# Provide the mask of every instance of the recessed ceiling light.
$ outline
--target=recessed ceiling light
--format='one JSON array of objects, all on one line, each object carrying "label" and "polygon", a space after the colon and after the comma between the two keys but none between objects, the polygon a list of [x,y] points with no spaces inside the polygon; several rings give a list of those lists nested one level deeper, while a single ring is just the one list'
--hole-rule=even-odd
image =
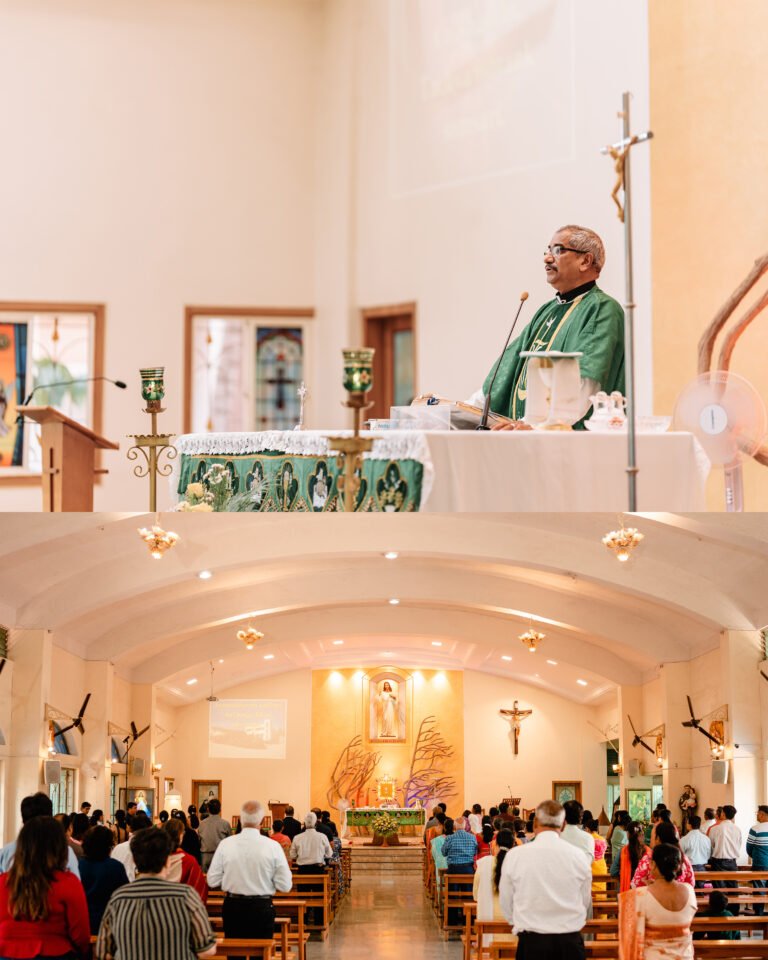
[{"label": "recessed ceiling light", "polygon": [[381,656],[388,657],[389,657],[393,656],[393,652],[389,651],[385,651],[387,652],[382,652]]},{"label": "recessed ceiling light", "polygon": [[275,654],[267,654],[262,658],[265,660],[270,660],[274,659]]},{"label": "recessed ceiling light", "polygon": [[342,639],[338,639],[333,641],[333,645],[343,645],[344,641]]},{"label": "recessed ceiling light", "polygon": [[501,658],[502,660],[507,661],[512,661],[512,657],[508,655],[502,655]]},{"label": "recessed ceiling light", "polygon": [[558,662],[554,660],[548,659],[546,662],[551,665],[558,665]]},{"label": "recessed ceiling light", "polygon": [[218,660],[219,664],[223,664],[225,662],[223,658],[221,658]]},{"label": "recessed ceiling light", "polygon": [[436,647],[440,647],[443,645],[442,641],[436,640],[431,641],[431,645]]},{"label": "recessed ceiling light", "polygon": [[389,551],[384,554],[384,558],[388,560],[394,560],[398,558],[399,554],[395,551]]},{"label": "recessed ceiling light", "polygon": [[400,601],[399,599],[395,598],[390,598],[388,602],[389,602],[390,605],[399,605]]},{"label": "recessed ceiling light", "polygon": [[576,683],[582,686],[587,686],[588,682],[582,679],[577,679]]},{"label": "recessed ceiling light", "polygon": [[186,684],[191,686],[192,685],[196,684],[199,680],[196,678],[191,678],[186,681]]},{"label": "recessed ceiling light", "polygon": [[213,575],[212,571],[205,569],[207,570],[201,570],[198,574],[198,579],[205,580],[210,579]]}]

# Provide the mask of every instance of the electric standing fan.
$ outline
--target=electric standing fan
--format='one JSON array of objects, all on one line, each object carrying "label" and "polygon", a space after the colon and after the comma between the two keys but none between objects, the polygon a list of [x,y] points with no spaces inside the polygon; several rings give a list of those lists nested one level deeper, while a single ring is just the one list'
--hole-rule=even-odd
[{"label": "electric standing fan", "polygon": [[768,416],[762,399],[753,386],[741,376],[722,370],[716,370],[700,375],[686,386],[677,398],[673,415],[673,429],[688,431],[695,435],[713,465],[724,467],[726,507],[728,512],[743,511],[743,487],[742,464],[744,457],[753,457],[759,449],[768,429]]}]

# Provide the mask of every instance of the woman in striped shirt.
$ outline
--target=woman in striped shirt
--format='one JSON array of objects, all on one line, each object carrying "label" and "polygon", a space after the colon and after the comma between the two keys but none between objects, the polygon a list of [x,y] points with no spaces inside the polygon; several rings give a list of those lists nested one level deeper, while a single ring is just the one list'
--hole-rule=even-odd
[{"label": "woman in striped shirt", "polygon": [[115,891],[105,911],[95,947],[95,960],[108,960],[118,955],[123,960],[194,960],[215,955],[215,940],[205,908],[197,892],[185,884],[175,883],[166,879],[167,863],[172,847],[171,838],[163,829],[151,827],[137,832],[131,839],[131,852],[136,864],[137,874],[134,882]]}]

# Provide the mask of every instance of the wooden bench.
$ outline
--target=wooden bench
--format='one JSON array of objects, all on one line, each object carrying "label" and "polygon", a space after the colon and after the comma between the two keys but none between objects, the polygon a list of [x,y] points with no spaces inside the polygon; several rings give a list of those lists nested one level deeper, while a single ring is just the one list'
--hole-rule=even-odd
[{"label": "wooden bench", "polygon": [[[469,901],[474,903],[473,896],[474,874],[452,874],[446,871],[441,871],[441,914],[442,918],[441,923],[444,932],[457,931],[464,931],[466,922],[460,919],[457,923],[449,924],[449,909],[456,909],[461,911]],[[449,889],[455,887],[459,889]]]},{"label": "wooden bench", "polygon": [[[280,953],[287,958],[296,948],[298,960],[306,960],[306,945],[309,935],[304,928],[304,909],[306,905],[305,900],[291,900],[274,898],[273,902],[276,912],[274,941],[280,948]],[[214,932],[223,932],[222,910],[224,897],[220,891],[212,891],[217,896],[209,896],[207,911]]]},{"label": "wooden bench", "polygon": [[[323,940],[327,938],[329,927],[334,915],[331,897],[331,881],[328,873],[314,874],[304,874],[294,873],[293,878],[293,891],[286,893],[276,893],[273,899],[276,909],[283,900],[295,900],[298,896],[304,903],[304,914],[310,909],[321,912],[321,923],[307,923],[304,915],[304,929],[308,931],[317,931]],[[310,889],[315,886],[319,889]]]},{"label": "wooden bench", "polygon": [[215,957],[240,957],[246,960],[272,960],[275,940],[238,939],[217,939]]}]

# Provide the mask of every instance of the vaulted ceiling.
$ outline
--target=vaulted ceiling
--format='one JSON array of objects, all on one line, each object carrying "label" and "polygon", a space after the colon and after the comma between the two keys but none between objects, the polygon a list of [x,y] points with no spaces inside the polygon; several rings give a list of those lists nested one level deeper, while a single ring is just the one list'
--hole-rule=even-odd
[{"label": "vaulted ceiling", "polygon": [[[154,518],[137,515],[80,514],[47,516],[5,515],[0,523],[0,622],[12,627],[51,629],[55,643],[89,660],[109,659],[130,681],[157,684],[163,697],[178,705],[207,696],[212,662],[217,693],[236,683],[288,670],[394,663],[415,668],[474,669],[526,680],[579,702],[597,702],[619,683],[638,683],[654,674],[661,661],[686,660],[716,647],[722,629],[754,630],[768,625],[768,515],[645,515],[635,519],[646,539],[629,564],[619,564],[599,540],[616,522],[615,515],[557,514],[365,516],[163,515],[162,524],[180,534],[180,543],[159,562],[150,558],[136,531]],[[536,655],[529,654],[517,638],[530,622],[547,636]],[[235,632],[250,623],[266,635],[252,652],[245,651]],[[211,570],[211,579],[200,580],[201,570]]]}]

